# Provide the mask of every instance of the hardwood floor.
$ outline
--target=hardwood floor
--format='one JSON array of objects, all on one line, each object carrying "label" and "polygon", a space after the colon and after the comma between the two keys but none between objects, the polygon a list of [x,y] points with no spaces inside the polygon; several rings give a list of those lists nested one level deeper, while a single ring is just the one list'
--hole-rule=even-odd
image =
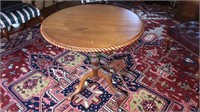
[{"label": "hardwood floor", "polygon": [[43,8],[41,11],[42,14],[45,18],[51,14],[62,9],[77,5],[80,5],[80,1],[73,1],[69,2],[65,1],[63,2],[61,2],[56,4],[49,7]]}]

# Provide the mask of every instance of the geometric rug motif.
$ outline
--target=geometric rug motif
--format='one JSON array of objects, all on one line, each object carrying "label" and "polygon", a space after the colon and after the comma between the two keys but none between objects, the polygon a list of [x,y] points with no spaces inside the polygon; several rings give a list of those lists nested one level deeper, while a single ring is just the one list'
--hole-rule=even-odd
[{"label": "geometric rug motif", "polygon": [[166,101],[168,100],[161,98],[163,97],[159,97],[159,96],[154,94],[153,92],[149,91],[144,88],[141,88],[136,91],[132,92],[129,93],[129,96],[127,100],[123,103],[121,107],[124,109],[124,110],[133,112],[138,111],[165,111],[168,105],[169,105],[169,101]]},{"label": "geometric rug motif", "polygon": [[57,59],[57,63],[58,61],[63,67],[64,65],[64,68],[68,71],[72,70],[79,66],[83,64],[82,62],[86,59],[86,56],[82,55],[81,53],[75,52],[66,52],[66,53],[62,55],[62,56]]},{"label": "geometric rug motif", "polygon": [[37,111],[39,108],[39,100],[38,95],[39,95],[47,88],[51,81],[49,80],[51,79],[46,79],[45,75],[39,72],[34,72],[36,73],[31,73],[31,74],[18,80],[17,81],[10,84],[8,86],[9,91],[14,95],[17,100],[21,102],[25,106],[27,110],[32,110]]}]

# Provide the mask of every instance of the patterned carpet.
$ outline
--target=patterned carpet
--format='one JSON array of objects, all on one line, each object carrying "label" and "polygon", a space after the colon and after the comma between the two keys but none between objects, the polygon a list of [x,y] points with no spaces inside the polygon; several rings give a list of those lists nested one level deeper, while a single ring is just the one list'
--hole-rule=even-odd
[{"label": "patterned carpet", "polygon": [[129,46],[109,53],[105,53],[101,54],[101,64],[103,65],[114,66],[123,75],[112,74],[113,82],[114,86],[123,91],[127,96],[122,102],[117,94],[112,93],[105,80],[101,79],[97,80],[90,79],[86,82],[87,87],[71,101],[66,100],[68,94],[75,90],[79,81],[79,77],[84,74],[88,73],[91,69],[89,65],[88,54],[76,52],[70,52],[52,45],[44,40],[40,33],[39,29],[40,25],[36,25],[11,36],[12,41],[15,42],[16,47],[11,49],[9,44],[6,39],[1,39],[0,49],[1,55],[1,59],[0,63],[1,67],[0,84],[1,82],[0,103],[1,111],[7,111],[11,112],[22,111],[27,111],[31,112],[35,111],[48,112],[46,111],[61,112],[97,111],[102,112],[121,112],[125,111],[129,112],[146,111],[199,111],[199,68],[198,57],[175,41],[170,41],[170,49],[163,53],[162,50],[164,47],[163,41],[167,36],[168,27],[177,23],[171,19],[172,12],[146,5],[138,5],[128,9],[139,15],[143,20],[145,24],[145,32],[141,39]]}]

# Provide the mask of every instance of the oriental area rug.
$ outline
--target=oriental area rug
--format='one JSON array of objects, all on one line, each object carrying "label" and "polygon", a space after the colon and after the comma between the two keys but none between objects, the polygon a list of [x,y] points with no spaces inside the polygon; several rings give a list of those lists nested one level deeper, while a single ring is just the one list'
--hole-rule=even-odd
[{"label": "oriental area rug", "polygon": [[0,66],[1,64],[0,85],[0,112],[7,112],[70,112],[93,111],[104,112],[116,112],[161,111],[199,111],[199,67],[198,56],[193,53],[172,39],[171,38],[169,48],[165,53],[163,50],[165,46],[164,41],[168,36],[167,31],[169,27],[175,25],[177,22],[172,19],[173,12],[146,5],[138,5],[127,9],[134,12],[144,21],[145,27],[144,35],[136,42],[131,45],[113,52],[102,53],[100,56],[101,60],[101,64],[114,67],[121,75],[114,73],[112,75],[112,84],[126,95],[126,99],[121,100],[118,95],[112,92],[104,79],[93,80],[89,78],[85,84],[86,88],[71,101],[67,101],[67,96],[76,89],[77,85],[79,82],[79,77],[91,71],[90,63],[87,53],[75,52],[71,52],[57,47],[45,41],[40,33],[40,23],[10,36],[12,40],[15,44],[15,48],[10,48],[10,44],[3,37],[1,40],[0,48],[1,55]]}]

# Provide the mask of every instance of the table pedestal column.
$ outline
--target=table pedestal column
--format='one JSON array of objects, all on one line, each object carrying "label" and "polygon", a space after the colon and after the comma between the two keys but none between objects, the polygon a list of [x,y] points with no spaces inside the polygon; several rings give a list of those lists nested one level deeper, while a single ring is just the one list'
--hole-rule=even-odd
[{"label": "table pedestal column", "polygon": [[105,79],[109,86],[112,91],[117,94],[122,98],[120,99],[124,99],[127,96],[121,92],[113,86],[112,81],[111,73],[104,70],[105,69],[110,69],[107,67],[100,67],[100,61],[99,54],[95,53],[94,53],[90,55],[90,59],[92,64],[92,71],[86,74],[81,76],[80,79],[79,85],[78,86],[74,92],[69,95],[67,99],[69,100],[73,100],[72,99],[76,94],[80,93],[83,88],[83,86],[85,82],[87,79],[92,77],[101,78],[101,77]]}]

